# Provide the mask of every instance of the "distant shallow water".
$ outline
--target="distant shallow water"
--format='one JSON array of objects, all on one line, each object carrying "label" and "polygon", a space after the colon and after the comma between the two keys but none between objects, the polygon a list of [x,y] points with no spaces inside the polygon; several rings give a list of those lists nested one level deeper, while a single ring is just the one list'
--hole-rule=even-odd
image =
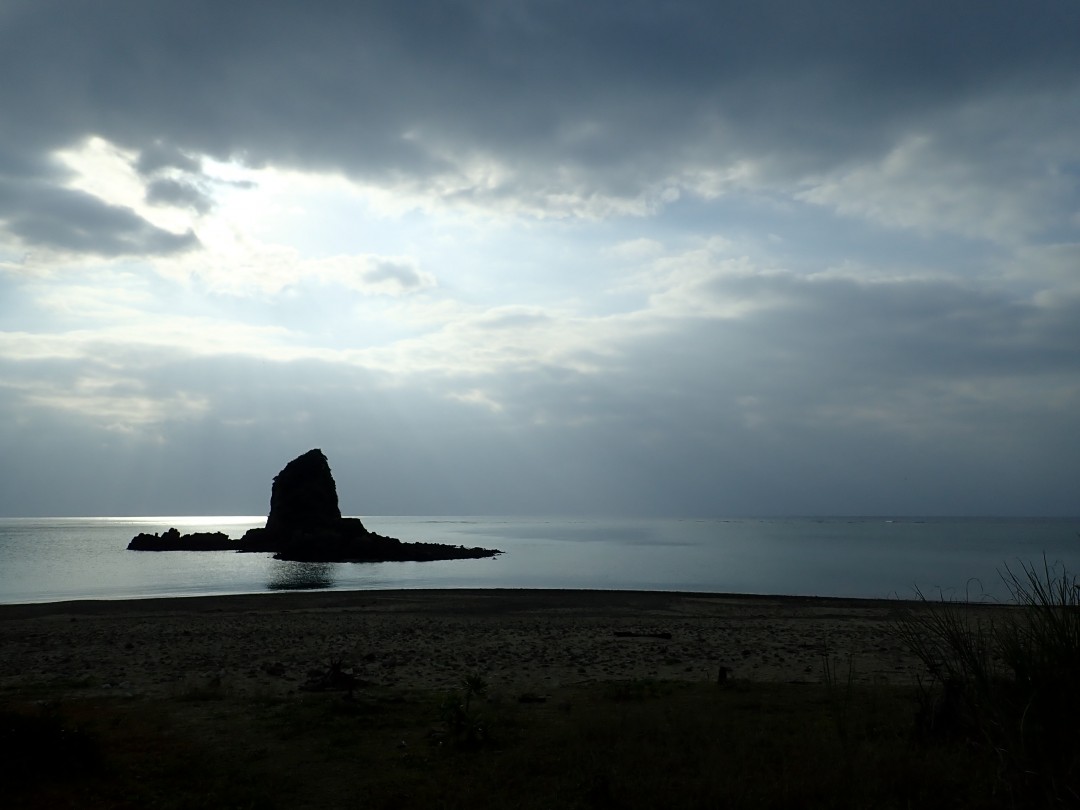
[{"label": "distant shallow water", "polygon": [[468,588],[567,588],[788,594],[879,598],[912,597],[916,585],[928,596],[999,599],[1007,595],[997,573],[1007,565],[1051,563],[1080,571],[1080,519],[920,518],[657,519],[575,519],[523,517],[363,517],[368,529],[405,540],[500,548],[507,553],[493,559],[371,564],[282,562],[268,555],[225,552],[128,552],[125,546],[135,534],[177,527],[181,532],[222,531],[235,538],[266,521],[263,516],[153,516],[109,518],[0,518],[0,603],[206,595],[313,589]]}]

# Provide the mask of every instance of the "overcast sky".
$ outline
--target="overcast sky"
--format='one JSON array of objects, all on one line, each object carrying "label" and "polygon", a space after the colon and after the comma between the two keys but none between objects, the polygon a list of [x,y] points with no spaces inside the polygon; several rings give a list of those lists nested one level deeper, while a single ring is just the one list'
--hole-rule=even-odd
[{"label": "overcast sky", "polygon": [[318,446],[329,456],[346,514],[806,515],[811,514],[1076,515],[1080,510],[1080,10],[1075,0],[1013,2],[821,0],[667,0],[354,2],[0,0],[0,515],[265,514],[271,479],[289,459]]}]

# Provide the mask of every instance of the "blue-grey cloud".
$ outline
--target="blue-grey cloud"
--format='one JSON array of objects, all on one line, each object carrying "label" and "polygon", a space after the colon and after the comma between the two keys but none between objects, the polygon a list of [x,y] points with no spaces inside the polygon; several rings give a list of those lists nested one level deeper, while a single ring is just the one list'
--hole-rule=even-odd
[{"label": "blue-grey cloud", "polygon": [[151,181],[146,188],[146,201],[152,204],[164,204],[190,208],[200,213],[205,213],[212,209],[212,199],[204,190],[189,182],[167,178],[159,178]]},{"label": "blue-grey cloud", "polygon": [[[24,463],[9,467],[0,479],[0,514],[44,510],[59,489],[69,510],[262,512],[266,477],[304,447],[321,446],[331,453],[347,510],[363,513],[520,512],[728,515],[814,513],[1068,513],[1075,509],[1072,483],[1080,472],[1080,436],[1075,429],[1080,299],[1044,307],[960,284],[935,281],[862,282],[775,274],[758,280],[712,281],[701,296],[760,296],[783,303],[731,320],[695,316],[628,329],[582,370],[553,362],[439,375],[424,372],[386,385],[387,377],[340,361],[271,362],[239,356],[202,357],[180,349],[152,352],[98,342],[87,355],[50,361],[43,390],[41,367],[10,361],[0,367],[0,409],[21,416],[0,426],[0,443]],[[475,390],[502,406],[496,414],[449,395]],[[42,403],[69,396],[68,410]]]},{"label": "blue-grey cloud", "polygon": [[375,285],[389,283],[403,290],[417,289],[428,283],[414,265],[387,259],[379,259],[372,262],[373,266],[364,273],[365,281]]},{"label": "blue-grey cloud", "polygon": [[187,173],[198,173],[201,169],[201,161],[164,142],[158,141],[144,147],[140,152],[135,167],[140,173],[149,176],[162,171],[172,169]]}]

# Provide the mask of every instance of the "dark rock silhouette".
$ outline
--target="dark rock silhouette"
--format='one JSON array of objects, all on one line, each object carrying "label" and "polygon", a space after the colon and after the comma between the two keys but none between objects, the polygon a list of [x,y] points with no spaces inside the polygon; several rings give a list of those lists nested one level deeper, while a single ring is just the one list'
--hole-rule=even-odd
[{"label": "dark rock silhouette", "polygon": [[181,535],[177,528],[171,528],[160,535],[156,534],[141,533],[133,538],[128,546],[128,550],[146,550],[155,551],[188,550],[194,551],[209,550],[238,550],[238,544],[222,532],[199,532]]},{"label": "dark rock silhouette", "polygon": [[161,535],[139,534],[127,547],[132,550],[212,550],[233,549],[246,552],[273,552],[276,559],[309,562],[353,562],[426,561],[491,557],[503,553],[498,550],[418,542],[405,542],[368,531],[360,519],[341,517],[336,486],[326,456],[318,449],[313,449],[288,463],[273,480],[270,510],[265,528],[250,529],[237,543],[221,533],[200,533],[182,536],[174,527]]},{"label": "dark rock silhouette", "polygon": [[339,507],[337,490],[326,456],[318,449],[313,449],[288,463],[274,479],[272,486],[270,509],[266,525],[266,532],[290,532],[296,530],[334,529],[342,519]]}]

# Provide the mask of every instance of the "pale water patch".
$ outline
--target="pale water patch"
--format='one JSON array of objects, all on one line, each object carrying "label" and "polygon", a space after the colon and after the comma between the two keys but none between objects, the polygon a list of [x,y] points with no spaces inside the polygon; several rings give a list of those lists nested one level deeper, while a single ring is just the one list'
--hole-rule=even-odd
[{"label": "pale water patch", "polygon": [[929,596],[1002,598],[1005,593],[997,573],[1006,565],[1049,562],[1080,570],[1080,520],[967,518],[955,519],[820,518],[699,520],[567,519],[526,517],[363,517],[368,529],[405,540],[500,548],[507,553],[492,559],[364,564],[282,562],[268,555],[227,552],[127,552],[126,545],[135,534],[177,528],[182,532],[222,531],[234,538],[266,521],[262,516],[170,516],[107,518],[0,518],[0,603],[246,593],[306,589],[471,588],[583,588],[791,594],[883,598],[912,596],[916,584]]}]

